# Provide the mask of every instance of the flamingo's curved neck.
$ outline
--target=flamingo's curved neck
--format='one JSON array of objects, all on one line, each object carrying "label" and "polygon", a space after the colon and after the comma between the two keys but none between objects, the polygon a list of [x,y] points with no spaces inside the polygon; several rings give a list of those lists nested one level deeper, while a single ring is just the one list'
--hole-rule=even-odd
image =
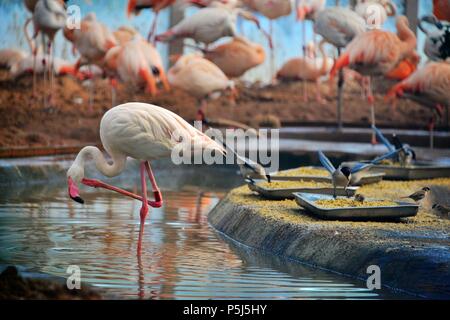
[{"label": "flamingo's curved neck", "polygon": [[111,154],[112,160],[112,164],[109,164],[106,160],[102,152],[96,147],[91,146],[87,146],[82,149],[77,156],[74,163],[80,166],[80,167],[84,167],[85,161],[90,157],[92,157],[95,163],[96,168],[104,175],[108,177],[113,177],[118,175],[124,170],[126,162],[126,156],[122,155],[117,155]]},{"label": "flamingo's curved neck", "polygon": [[413,32],[409,27],[406,21],[402,20],[399,20],[397,24],[397,33],[400,40],[402,40],[403,44],[403,49],[406,53],[416,49],[417,44],[417,40],[416,36]]}]

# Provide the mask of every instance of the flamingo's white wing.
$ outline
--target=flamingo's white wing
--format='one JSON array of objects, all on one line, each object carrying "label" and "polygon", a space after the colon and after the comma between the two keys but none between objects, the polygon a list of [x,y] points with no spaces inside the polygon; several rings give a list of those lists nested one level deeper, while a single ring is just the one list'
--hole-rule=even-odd
[{"label": "flamingo's white wing", "polygon": [[231,15],[228,11],[220,8],[206,8],[200,10],[191,16],[184,19],[178,24],[173,29],[176,34],[183,35],[191,37],[197,41],[204,42],[212,42],[223,36],[227,35],[229,34],[224,34],[224,27],[227,26],[227,19],[230,19]]},{"label": "flamingo's white wing", "polygon": [[314,28],[316,32],[324,37],[326,41],[327,41],[338,47],[344,47],[357,35],[365,32],[365,21],[357,14],[349,9],[340,7],[331,7],[323,10],[318,13],[315,22]]},{"label": "flamingo's white wing", "polygon": [[67,17],[66,12],[64,6],[57,0],[41,0],[36,4],[35,11],[33,17],[39,26],[44,26],[48,28],[57,29],[63,28],[65,26]]},{"label": "flamingo's white wing", "polygon": [[174,113],[166,109],[153,105],[142,103],[133,102],[117,106],[108,111],[102,119],[100,127],[100,133],[103,145],[108,152],[113,153],[117,151],[137,159],[144,159],[149,160],[170,157],[173,148],[183,142],[198,143],[204,148],[214,149],[223,152],[223,148],[200,131],[190,125],[183,119]]}]

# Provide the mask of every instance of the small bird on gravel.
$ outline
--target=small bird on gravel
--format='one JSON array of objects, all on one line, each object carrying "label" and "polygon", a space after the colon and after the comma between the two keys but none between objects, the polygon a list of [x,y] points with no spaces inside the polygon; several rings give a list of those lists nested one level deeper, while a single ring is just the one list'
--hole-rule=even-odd
[{"label": "small bird on gravel", "polygon": [[436,211],[439,215],[444,216],[450,217],[450,207],[438,204],[433,204],[432,209]]},{"label": "small bird on gravel", "polygon": [[253,179],[262,179],[267,180],[270,184],[271,180],[271,179],[270,175],[268,175],[263,167],[257,163],[245,158],[245,160],[243,164],[238,164],[240,168],[241,173],[244,178],[249,179],[253,182]]},{"label": "small bird on gravel", "polygon": [[365,201],[365,197],[361,194],[356,194],[355,197],[355,201],[360,202],[361,202],[361,203]]},{"label": "small bird on gravel", "polygon": [[419,202],[425,198],[427,194],[430,190],[430,188],[428,187],[423,187],[422,189],[408,196],[404,197],[402,197],[402,199],[406,199],[408,198],[414,200],[415,202]]}]

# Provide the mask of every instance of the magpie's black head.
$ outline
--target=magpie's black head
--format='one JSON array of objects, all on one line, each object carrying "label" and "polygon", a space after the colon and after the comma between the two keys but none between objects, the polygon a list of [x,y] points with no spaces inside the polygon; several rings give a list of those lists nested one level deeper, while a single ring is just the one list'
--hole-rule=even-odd
[{"label": "magpie's black head", "polygon": [[429,187],[423,187],[422,190],[427,192],[431,190],[430,189]]},{"label": "magpie's black head", "polygon": [[393,134],[392,136],[391,143],[396,147],[394,148],[399,149],[403,147],[403,144],[399,138],[396,134]]},{"label": "magpie's black head", "polygon": [[341,169],[341,171],[344,175],[345,176],[348,178],[350,176],[351,172],[350,168],[346,166],[343,166]]},{"label": "magpie's black head", "polygon": [[156,76],[159,76],[160,74],[160,70],[156,67],[155,66],[151,66],[152,74]]}]

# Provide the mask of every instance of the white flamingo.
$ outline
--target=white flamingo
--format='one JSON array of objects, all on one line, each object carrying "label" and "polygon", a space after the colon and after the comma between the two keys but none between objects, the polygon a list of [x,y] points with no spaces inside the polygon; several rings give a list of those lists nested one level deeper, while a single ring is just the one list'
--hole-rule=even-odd
[{"label": "white flamingo", "polygon": [[253,21],[268,39],[270,47],[271,45],[271,37],[261,29],[258,19],[249,12],[239,8],[233,9],[229,9],[221,7],[208,7],[200,10],[190,16],[185,18],[176,25],[164,33],[156,36],[154,40],[165,42],[171,41],[178,38],[191,38],[197,42],[205,43],[206,48],[210,44],[223,37],[231,36],[232,37],[236,36],[236,21],[238,15],[248,20]]},{"label": "white flamingo", "polygon": [[[30,49],[30,52],[33,56],[33,69],[35,69],[36,65],[36,61],[37,49],[36,45],[33,40],[28,33],[28,26],[32,21],[33,23],[33,17],[29,17],[26,21],[23,28],[24,34]],[[27,10],[33,15],[34,13],[35,7],[38,1],[39,0],[23,0],[24,4]],[[37,74],[33,73],[33,96],[37,95],[36,94],[36,75]]]},{"label": "white flamingo", "polygon": [[[67,18],[65,7],[65,2],[61,0],[39,0],[34,7],[33,21],[34,27],[34,34],[33,38],[36,38],[40,31],[44,35],[48,38],[48,42],[47,46],[43,35],[43,48],[47,48],[47,54],[50,58],[50,66],[47,70],[52,70],[52,46],[56,33],[65,26]],[[50,86],[53,87],[53,71],[49,73],[50,80]],[[44,72],[44,86],[46,77]],[[44,97],[44,101],[46,104],[46,100]]]},{"label": "white flamingo", "polygon": [[187,92],[199,100],[199,106],[197,114],[197,119],[206,122],[205,116],[206,106],[206,100],[209,96],[213,98],[224,91],[231,90],[231,98],[234,100],[236,93],[235,85],[233,81],[228,79],[227,77],[220,68],[210,61],[194,53],[182,56],[168,72],[168,80],[171,85]]},{"label": "white flamingo", "polygon": [[358,0],[354,10],[366,21],[369,28],[372,29],[381,29],[388,17],[395,16],[397,12],[397,8],[395,4],[389,0]]},{"label": "white flamingo", "polygon": [[[328,42],[334,45],[338,50],[339,56],[343,47],[344,48],[352,41],[354,37],[366,31],[366,21],[355,12],[347,8],[339,7],[325,7],[325,0],[301,0],[298,9],[298,17],[300,20],[309,19],[314,22],[314,31],[322,36]],[[344,77],[343,72],[340,70],[338,82],[337,116],[338,128],[342,128],[342,112]]]},{"label": "white flamingo", "polygon": [[42,74],[50,71],[54,75],[63,75],[70,74],[76,77],[77,73],[72,64],[65,60],[57,57],[52,58],[51,70],[47,70],[46,68],[49,63],[50,57],[39,53],[37,56],[31,55],[25,56],[11,64],[10,69],[11,76],[14,78],[20,77],[26,74],[32,73],[33,75],[38,74]]},{"label": "white flamingo", "polygon": [[19,49],[18,49],[12,48],[14,49],[0,49],[0,68],[10,69],[14,64],[24,59],[27,55],[26,53]]},{"label": "white flamingo", "polygon": [[[162,207],[163,200],[152,171],[149,161],[170,158],[173,149],[180,147],[180,141],[186,144],[179,150],[190,151],[192,145],[201,146],[202,151],[213,150],[225,154],[223,147],[192,126],[179,116],[168,110],[154,105],[134,102],[116,106],[105,113],[100,124],[100,137],[104,148],[112,159],[110,164],[102,153],[97,147],[89,146],[83,148],[79,153],[67,173],[69,197],[78,202],[85,203],[80,197],[77,184],[81,183],[91,187],[108,189],[129,197],[142,201],[142,206],[140,212],[140,229],[137,252],[140,256],[145,219],[150,207]],[[140,161],[141,197],[135,194],[97,180],[86,178],[84,172],[85,163],[89,158],[93,158],[97,170],[107,177],[113,177],[118,175],[124,170],[128,156]],[[146,173],[151,181],[155,201],[148,201],[147,194]]]},{"label": "white flamingo", "polygon": [[434,130],[436,119],[436,115],[440,117],[443,115],[444,107],[450,107],[450,64],[445,62],[430,62],[416,71],[407,78],[402,81],[391,88],[386,96],[388,99],[397,97],[398,96],[413,100],[433,111],[428,127],[429,128],[430,142],[430,148],[434,148]]}]

